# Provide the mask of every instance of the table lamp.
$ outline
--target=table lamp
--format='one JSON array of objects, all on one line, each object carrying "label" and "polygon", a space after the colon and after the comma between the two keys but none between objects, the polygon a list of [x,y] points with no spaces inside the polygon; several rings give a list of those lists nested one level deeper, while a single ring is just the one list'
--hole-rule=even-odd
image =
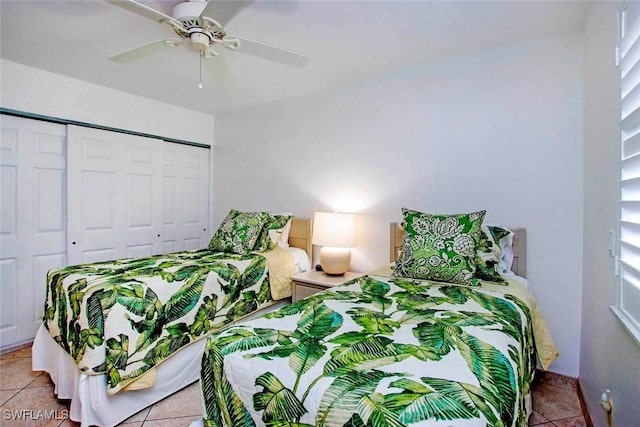
[{"label": "table lamp", "polygon": [[329,275],[342,275],[349,270],[351,258],[351,252],[350,248],[356,246],[355,229],[355,214],[339,213],[315,212],[314,216],[312,244],[321,245],[322,247],[319,254],[320,264],[325,272]]}]

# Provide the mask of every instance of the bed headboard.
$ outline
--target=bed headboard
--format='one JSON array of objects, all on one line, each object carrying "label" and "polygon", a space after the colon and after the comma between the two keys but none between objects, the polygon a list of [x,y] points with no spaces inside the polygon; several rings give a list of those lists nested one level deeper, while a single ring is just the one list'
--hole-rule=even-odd
[{"label": "bed headboard", "polygon": [[[517,276],[526,277],[526,229],[522,228],[510,228],[510,230],[514,232],[513,246],[514,257],[512,266],[512,270]],[[391,262],[395,261],[399,254],[402,244],[403,229],[399,223],[393,222],[390,225],[390,260]]]},{"label": "bed headboard", "polygon": [[288,240],[290,246],[302,249],[308,254],[310,260],[312,257],[312,221],[308,218],[293,218]]}]

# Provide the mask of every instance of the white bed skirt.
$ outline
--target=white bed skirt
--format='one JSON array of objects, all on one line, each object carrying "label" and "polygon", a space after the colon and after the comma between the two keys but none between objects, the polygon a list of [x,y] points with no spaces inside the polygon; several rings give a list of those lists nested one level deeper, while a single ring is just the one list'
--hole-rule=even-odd
[{"label": "white bed skirt", "polygon": [[[47,371],[55,385],[54,390],[58,398],[71,400],[69,415],[72,420],[80,422],[82,426],[114,426],[147,407],[180,390],[198,380],[200,376],[201,360],[207,338],[194,342],[166,360],[156,368],[156,383],[148,389],[119,392],[114,395],[107,395],[106,375],[86,375],[80,371],[70,355],[63,350],[51,337],[45,327],[41,326],[37,333],[32,348],[32,370],[37,371]],[[283,300],[242,320],[247,320],[290,303],[290,300]]]},{"label": "white bed skirt", "polygon": [[80,422],[82,426],[114,426],[150,405],[174,393],[198,380],[200,375],[201,359],[206,339],[199,340],[183,349],[179,353],[165,361],[157,370],[156,384],[152,387],[144,390],[124,391],[111,396],[107,394],[106,379],[105,375],[86,375],[79,370],[70,355],[63,350],[53,339],[42,325],[35,338],[32,350],[32,370],[48,372],[55,385],[55,392],[59,399],[71,399],[69,415],[72,420]]}]

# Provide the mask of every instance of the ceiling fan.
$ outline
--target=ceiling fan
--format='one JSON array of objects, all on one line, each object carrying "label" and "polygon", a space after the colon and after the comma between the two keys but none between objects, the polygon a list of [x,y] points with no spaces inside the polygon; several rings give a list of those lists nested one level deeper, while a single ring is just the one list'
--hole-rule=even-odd
[{"label": "ceiling fan", "polygon": [[307,59],[303,54],[279,47],[242,37],[228,35],[225,28],[226,24],[239,12],[253,2],[253,0],[188,0],[176,5],[171,16],[134,0],[105,0],[108,2],[172,28],[178,37],[169,38],[141,46],[114,55],[108,58],[116,62],[130,62],[155,52],[160,49],[186,46],[198,52],[201,57],[211,57],[220,55],[215,48],[221,47],[296,67],[302,67],[306,65]]}]

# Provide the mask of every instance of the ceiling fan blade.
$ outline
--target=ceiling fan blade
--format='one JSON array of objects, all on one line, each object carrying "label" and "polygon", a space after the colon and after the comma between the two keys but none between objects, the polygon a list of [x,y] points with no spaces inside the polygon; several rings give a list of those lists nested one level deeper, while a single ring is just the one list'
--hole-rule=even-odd
[{"label": "ceiling fan blade", "polygon": [[182,23],[174,18],[161,12],[147,6],[134,0],[105,0],[108,2],[122,8],[160,23],[166,22],[175,27],[183,28]]},{"label": "ceiling fan blade", "polygon": [[147,44],[110,56],[109,59],[115,62],[126,63],[134,61],[141,58],[163,50],[167,48],[176,47],[185,44],[187,40],[183,40],[175,38],[163,40]]},{"label": "ceiling fan blade", "polygon": [[240,53],[244,53],[291,66],[301,68],[305,66],[308,62],[308,58],[304,55],[300,53],[261,42],[237,36],[229,36],[236,39],[239,41],[239,47],[233,50]]},{"label": "ceiling fan blade", "polygon": [[229,89],[235,87],[235,81],[233,75],[223,57],[217,57],[205,60],[207,70],[215,87]]},{"label": "ceiling fan blade", "polygon": [[224,28],[230,20],[239,12],[251,4],[254,0],[208,0],[206,7],[203,10],[200,15],[201,17],[205,16],[215,20]]}]

